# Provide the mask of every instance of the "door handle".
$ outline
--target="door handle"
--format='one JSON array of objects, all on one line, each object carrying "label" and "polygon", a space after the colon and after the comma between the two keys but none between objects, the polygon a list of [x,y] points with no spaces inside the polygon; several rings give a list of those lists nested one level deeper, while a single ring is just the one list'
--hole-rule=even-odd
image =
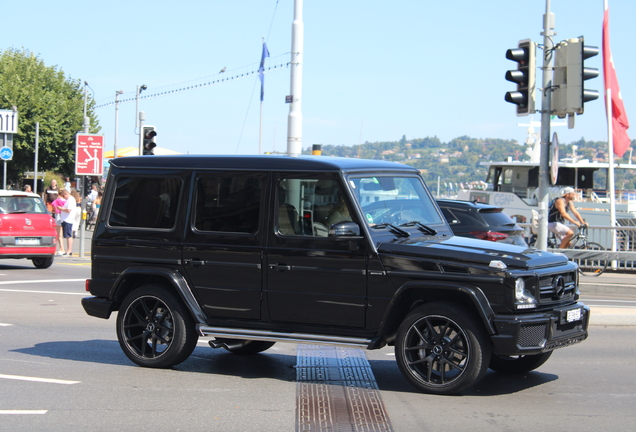
[{"label": "door handle", "polygon": [[199,260],[186,259],[184,262],[185,265],[196,266],[201,266],[205,265],[205,261]]},{"label": "door handle", "polygon": [[269,267],[270,269],[274,269],[278,271],[287,271],[292,269],[292,267],[288,265],[282,264],[277,264],[270,264]]}]

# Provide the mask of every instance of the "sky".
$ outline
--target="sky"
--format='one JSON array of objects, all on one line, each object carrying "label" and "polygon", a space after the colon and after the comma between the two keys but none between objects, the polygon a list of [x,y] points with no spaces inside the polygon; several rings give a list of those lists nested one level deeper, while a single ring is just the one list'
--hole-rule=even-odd
[{"label": "sky", "polygon": [[[88,93],[96,100],[96,111],[108,151],[113,149],[115,137],[115,93],[121,90],[118,114],[117,147],[139,146],[135,128],[137,86],[147,85],[139,100],[139,110],[145,112],[146,124],[157,127],[157,146],[188,154],[258,154],[259,130],[262,126],[262,151],[286,151],[289,107],[284,98],[290,94],[290,57],[294,0],[189,0],[173,1],[111,0],[104,2],[77,0],[27,0],[19,2],[0,0],[3,16],[0,49],[28,49],[49,66],[58,66],[69,78],[88,82]],[[460,136],[525,140],[529,120],[540,121],[540,114],[517,118],[514,105],[504,101],[504,94],[515,89],[515,84],[504,80],[505,71],[516,69],[516,63],[505,58],[506,49],[516,48],[518,41],[526,38],[541,44],[546,0],[431,1],[427,0],[303,0],[304,54],[302,82],[302,149],[316,145],[353,145],[370,142],[436,137],[445,142]],[[632,124],[636,125],[636,89],[633,29],[636,6],[635,0],[610,0],[611,46],[624,103]],[[551,0],[550,9],[555,17],[555,42],[584,35],[585,44],[600,47],[604,0]],[[575,128],[553,127],[561,144],[581,139],[603,141],[608,140],[603,97],[585,104],[585,113],[576,117]],[[260,83],[257,75],[264,39],[271,55],[265,62],[264,102],[260,103]],[[584,66],[599,68],[601,76],[586,82],[585,88],[602,90],[602,55],[587,60]],[[200,85],[229,78],[237,78],[212,85]],[[636,126],[629,135],[636,138]]]}]

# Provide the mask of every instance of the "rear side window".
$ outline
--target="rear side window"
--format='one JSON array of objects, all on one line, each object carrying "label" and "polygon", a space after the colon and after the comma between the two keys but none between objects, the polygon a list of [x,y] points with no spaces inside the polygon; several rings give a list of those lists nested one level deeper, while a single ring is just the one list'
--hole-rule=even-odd
[{"label": "rear side window", "polygon": [[258,232],[259,217],[261,204],[264,175],[251,173],[247,174],[234,173],[230,176],[219,174],[202,176],[197,179],[196,190],[194,220],[194,228],[199,231],[224,232],[252,234]]},{"label": "rear side window", "polygon": [[485,220],[488,225],[493,226],[497,226],[514,225],[515,223],[507,214],[500,211],[489,211],[485,212],[480,212],[481,217]]},{"label": "rear side window", "polygon": [[109,218],[109,225],[117,227],[152,228],[157,229],[171,229],[175,224],[177,209],[182,188],[182,182],[181,178],[165,177],[161,178],[153,177],[118,177],[117,184]]},{"label": "rear side window", "polygon": [[462,209],[445,207],[441,207],[443,213],[448,222],[451,227],[466,228],[470,228],[485,225],[480,221],[472,214],[469,209]]}]

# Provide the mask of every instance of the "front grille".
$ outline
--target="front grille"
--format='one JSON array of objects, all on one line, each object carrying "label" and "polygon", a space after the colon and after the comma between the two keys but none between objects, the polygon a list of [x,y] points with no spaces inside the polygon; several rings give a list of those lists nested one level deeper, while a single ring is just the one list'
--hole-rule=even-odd
[{"label": "front grille", "polygon": [[547,324],[541,324],[539,325],[533,325],[521,326],[519,330],[518,343],[519,346],[525,348],[535,347],[539,347],[543,346],[546,340],[546,336]]},{"label": "front grille", "polygon": [[576,274],[573,272],[567,273],[546,275],[542,275],[539,277],[540,299],[540,303],[543,305],[574,299],[576,292]]}]

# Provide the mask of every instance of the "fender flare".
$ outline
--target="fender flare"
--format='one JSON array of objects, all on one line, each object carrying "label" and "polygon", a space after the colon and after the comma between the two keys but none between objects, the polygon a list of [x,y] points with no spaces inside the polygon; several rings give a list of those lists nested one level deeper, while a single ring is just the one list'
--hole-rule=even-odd
[{"label": "fender flare", "polygon": [[123,271],[117,278],[111,290],[109,298],[118,298],[121,291],[126,289],[122,288],[127,285],[127,280],[135,276],[149,276],[158,277],[167,280],[179,295],[195,320],[201,324],[207,324],[206,316],[197,301],[190,286],[183,275],[178,270],[169,267],[145,266],[132,266]]},{"label": "fender flare", "polygon": [[414,295],[418,299],[429,297],[433,302],[438,299],[449,300],[454,300],[447,295],[456,293],[469,301],[468,306],[475,310],[489,335],[497,334],[492,321],[495,315],[484,293],[478,286],[455,282],[431,281],[410,281],[398,288],[390,302],[380,325],[378,332],[378,337],[375,344],[379,344],[389,335],[395,331],[404,317],[399,311],[406,311],[407,314],[412,309],[413,303],[403,303],[417,290],[421,290],[425,295]]}]

